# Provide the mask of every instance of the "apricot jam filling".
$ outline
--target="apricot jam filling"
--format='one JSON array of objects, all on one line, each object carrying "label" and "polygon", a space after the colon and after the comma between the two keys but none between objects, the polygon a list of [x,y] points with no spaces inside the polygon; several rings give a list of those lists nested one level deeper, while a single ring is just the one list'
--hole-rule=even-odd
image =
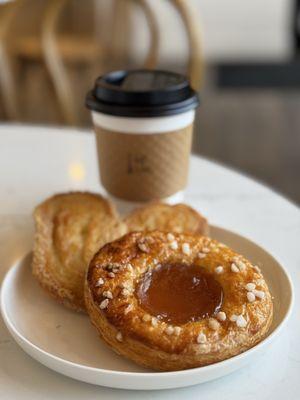
[{"label": "apricot jam filling", "polygon": [[212,274],[206,271],[203,267],[191,264],[189,265],[178,263],[161,265],[143,275],[137,286],[136,295],[141,306],[145,311],[163,321],[173,324],[182,324],[195,321],[212,316],[220,310],[223,299],[223,290],[219,282],[215,280]]}]

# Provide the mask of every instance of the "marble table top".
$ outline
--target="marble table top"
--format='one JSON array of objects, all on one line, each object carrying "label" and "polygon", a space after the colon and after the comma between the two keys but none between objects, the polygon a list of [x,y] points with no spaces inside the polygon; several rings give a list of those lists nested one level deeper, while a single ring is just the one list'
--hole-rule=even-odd
[{"label": "marble table top", "polygon": [[[290,272],[295,288],[295,307],[287,328],[273,344],[264,356],[251,365],[226,377],[204,384],[182,389],[147,392],[124,391],[94,386],[76,381],[58,374],[41,365],[23,352],[13,340],[0,317],[0,400],[37,399],[93,399],[97,397],[104,399],[174,399],[194,399],[211,400],[220,397],[224,400],[300,399],[300,320],[299,316],[300,270],[300,212],[296,206],[275,192],[248,177],[205,159],[193,156],[191,160],[190,176],[185,200],[208,218],[211,223],[236,231],[258,243],[280,260]],[[89,132],[66,129],[11,125],[0,125],[0,282],[12,263],[31,249],[33,233],[31,213],[34,206],[44,198],[56,192],[75,190],[103,191],[99,184],[94,136]]]}]

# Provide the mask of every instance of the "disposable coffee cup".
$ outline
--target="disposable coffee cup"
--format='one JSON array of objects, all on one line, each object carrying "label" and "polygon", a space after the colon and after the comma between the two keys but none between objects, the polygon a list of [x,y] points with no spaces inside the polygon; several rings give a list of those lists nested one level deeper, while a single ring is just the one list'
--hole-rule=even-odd
[{"label": "disposable coffee cup", "polygon": [[87,94],[86,105],[91,111],[96,137],[101,182],[108,193],[116,199],[129,204],[142,203],[157,199],[172,202],[182,200],[182,195],[187,183],[195,109],[199,103],[198,95],[190,86],[188,80],[183,76],[174,72],[151,70],[114,71],[98,78],[93,89]]}]

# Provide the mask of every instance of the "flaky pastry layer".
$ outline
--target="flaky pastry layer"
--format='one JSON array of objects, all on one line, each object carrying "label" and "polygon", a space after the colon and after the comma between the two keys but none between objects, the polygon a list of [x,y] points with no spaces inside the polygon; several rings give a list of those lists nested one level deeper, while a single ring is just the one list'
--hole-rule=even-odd
[{"label": "flaky pastry layer", "polygon": [[42,287],[54,298],[67,307],[80,311],[85,311],[84,294],[84,278],[88,263],[96,251],[107,242],[119,237],[126,232],[126,226],[119,221],[117,214],[112,204],[101,196],[96,194],[83,192],[72,192],[74,193],[58,194],[48,199],[39,205],[34,212],[35,226],[36,230],[34,244],[32,271]]}]

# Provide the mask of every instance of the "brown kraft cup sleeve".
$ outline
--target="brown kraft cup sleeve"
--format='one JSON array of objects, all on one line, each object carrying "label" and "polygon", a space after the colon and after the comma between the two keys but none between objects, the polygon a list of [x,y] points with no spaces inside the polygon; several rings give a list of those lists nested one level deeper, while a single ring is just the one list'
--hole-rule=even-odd
[{"label": "brown kraft cup sleeve", "polygon": [[184,128],[174,131],[164,133],[142,134],[135,134],[115,132],[104,129],[99,126],[95,126],[101,180],[103,185],[108,192],[116,197],[126,200],[140,202],[163,198],[170,196],[186,187],[191,146],[193,124]]}]

